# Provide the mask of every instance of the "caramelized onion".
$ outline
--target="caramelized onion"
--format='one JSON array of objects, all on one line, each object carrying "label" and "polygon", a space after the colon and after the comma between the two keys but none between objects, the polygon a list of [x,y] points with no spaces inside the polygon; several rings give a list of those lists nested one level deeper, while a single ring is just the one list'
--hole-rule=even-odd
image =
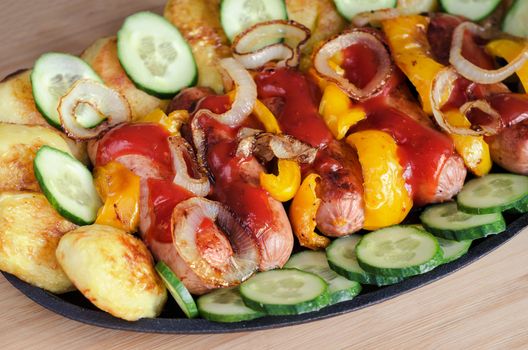
[{"label": "caramelized onion", "polygon": [[271,161],[273,158],[282,159],[294,160],[300,163],[306,163],[311,164],[315,159],[318,150],[288,135],[262,132],[259,130],[244,128],[239,131],[237,136],[239,143],[236,154],[241,157],[247,157],[254,155],[262,161],[267,162]]},{"label": "caramelized onion", "polygon": [[[260,255],[256,241],[224,206],[219,203],[208,200],[204,198],[195,197],[179,203],[173,211],[171,222],[173,243],[179,255],[196,275],[209,285],[217,287],[226,287],[239,284],[248,278],[257,270],[260,260]],[[199,242],[198,232],[214,238],[204,247]],[[203,223],[208,221],[212,224],[203,229]],[[226,237],[231,245],[226,247]]]},{"label": "caramelized onion", "polygon": [[352,24],[357,27],[364,27],[368,25],[374,25],[378,26],[384,20],[390,19],[398,17],[402,15],[401,9],[393,8],[386,8],[388,9],[383,9],[372,11],[363,12],[358,14],[351,19]]},{"label": "caramelized onion", "polygon": [[198,111],[209,115],[218,120],[218,121],[231,127],[239,126],[252,112],[257,98],[257,90],[256,85],[252,77],[249,73],[239,62],[232,58],[225,58],[220,61],[220,65],[227,73],[236,85],[236,95],[230,110],[221,114],[217,114],[205,109]]},{"label": "caramelized onion", "polygon": [[[258,23],[246,30],[235,38],[232,46],[233,50],[233,55],[246,69],[257,69],[262,67],[272,61],[278,61],[276,66],[283,66],[294,67],[298,66],[300,59],[300,49],[306,43],[310,36],[310,30],[298,22],[282,20],[274,20],[272,21]],[[262,42],[271,44],[262,47]]]},{"label": "caramelized onion", "polygon": [[[313,58],[314,68],[319,76],[336,84],[352,98],[358,100],[362,100],[371,97],[380,91],[387,81],[391,74],[392,70],[390,55],[385,46],[377,36],[371,33],[356,29],[342,34],[329,40],[316,51]],[[376,74],[366,86],[362,88],[358,87],[338,73],[329,65],[329,60],[335,55],[352,45],[360,43],[365,45],[376,53],[379,62]]]},{"label": "caramelized onion", "polygon": [[[202,170],[196,163],[194,152],[189,144],[181,137],[174,136],[169,138],[169,147],[170,147],[175,175],[173,182],[183,188],[197,196],[204,197],[208,195],[210,190],[210,184],[206,176]],[[191,174],[197,176],[197,177],[190,176]],[[192,168],[188,169],[190,165]]]},{"label": "caramelized onion", "polygon": [[[131,117],[131,113],[129,105],[127,101],[121,94],[99,82],[87,79],[82,79],[75,82],[68,92],[59,100],[58,112],[61,124],[68,136],[77,140],[84,140],[96,138],[103,132],[118,124],[129,121]],[[85,120],[89,119],[93,122],[98,123],[92,128],[86,128],[80,124],[81,118]]]},{"label": "caramelized onion", "polygon": [[452,43],[450,53],[450,62],[456,69],[458,73],[467,79],[477,83],[488,84],[499,83],[515,73],[518,70],[528,61],[528,44],[525,48],[517,57],[504,67],[494,70],[489,70],[481,68],[471,62],[462,55],[462,50],[464,35],[467,30],[474,35],[478,35],[482,37],[486,37],[486,29],[471,22],[463,22],[457,26],[453,33]]},{"label": "caramelized onion", "polygon": [[[477,125],[471,125],[471,127],[459,127],[451,125],[441,110],[443,104],[448,101],[451,94],[454,88],[454,84],[460,77],[452,67],[446,67],[439,72],[433,80],[430,98],[433,113],[435,120],[440,127],[449,133],[453,134],[470,136],[491,135],[496,134],[500,128],[491,128],[487,126]],[[472,109],[477,108],[488,114],[501,125],[500,116],[485,100],[479,100],[475,101],[471,101],[463,105],[459,110],[466,116]]]}]

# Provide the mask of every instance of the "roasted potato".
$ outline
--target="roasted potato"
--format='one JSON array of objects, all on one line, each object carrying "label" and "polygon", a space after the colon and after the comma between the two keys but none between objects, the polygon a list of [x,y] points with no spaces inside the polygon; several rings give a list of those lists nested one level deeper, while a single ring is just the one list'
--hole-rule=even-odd
[{"label": "roasted potato", "polygon": [[311,65],[311,54],[317,44],[328,39],[333,36],[341,32],[346,24],[346,20],[339,15],[332,0],[286,0],[288,15],[289,19],[296,21],[304,25],[311,30],[311,37],[302,50],[302,54],[300,68],[306,71]]},{"label": "roasted potato", "polygon": [[33,125],[48,125],[46,121],[42,116],[37,109],[33,98],[30,77],[31,70],[25,70],[11,75],[4,79],[0,84],[0,122]]},{"label": "roasted potato", "polygon": [[0,194],[0,270],[8,272],[29,283],[55,293],[63,293],[74,289],[73,285],[61,268],[55,256],[55,251],[61,237],[67,232],[77,228],[74,224],[67,221],[57,213],[42,194],[26,192],[5,192]]},{"label": "roasted potato", "polygon": [[48,145],[69,153],[77,157],[82,161],[87,158],[85,149],[82,144],[76,144],[57,131],[50,128],[36,125],[31,126],[0,123],[0,192],[5,191],[17,191],[21,190],[40,191],[39,185],[35,178],[33,170],[33,160],[38,149],[43,145]]},{"label": "roasted potato", "polygon": [[136,87],[126,74],[119,61],[117,54],[117,41],[116,37],[108,37],[99,39],[83,52],[81,56],[85,61],[89,63],[96,72],[103,80],[105,84],[121,93],[127,100],[131,108],[132,116],[132,120],[137,120],[145,116],[153,110],[157,108],[165,109],[169,101],[159,99],[146,93]]},{"label": "roasted potato", "polygon": [[64,271],[79,291],[97,307],[117,317],[127,320],[132,321],[147,317],[156,317],[161,311],[167,298],[166,288],[154,268],[152,256],[144,244],[138,239],[122,230],[108,226],[97,225],[81,227],[63,236],[59,243],[56,253],[57,258]]},{"label": "roasted potato", "polygon": [[169,0],[166,5],[164,13],[165,17],[178,28],[191,47],[198,67],[199,75],[198,86],[213,88],[217,93],[223,92],[223,82],[221,73],[218,67],[218,60],[231,55],[230,45],[220,23],[219,6],[220,0]]}]

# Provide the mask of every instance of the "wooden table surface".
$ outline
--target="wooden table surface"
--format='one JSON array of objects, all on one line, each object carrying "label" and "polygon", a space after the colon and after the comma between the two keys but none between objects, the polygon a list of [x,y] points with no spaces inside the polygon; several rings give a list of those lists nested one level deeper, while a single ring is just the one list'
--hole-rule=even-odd
[{"label": "wooden table surface", "polygon": [[[440,281],[389,301],[357,312],[314,323],[268,331],[219,335],[162,335],[140,334],[102,329],[78,323],[49,312],[28,299],[0,276],[0,348],[5,349],[106,349],[114,348],[141,349],[213,348],[226,349],[266,348],[271,349],[303,348],[418,349],[528,348],[528,229],[514,239],[480,261]],[[137,11],[147,9],[161,13],[164,1],[148,0],[53,0],[43,1],[1,0],[0,13],[0,77],[16,69],[29,67],[40,54],[47,51],[60,51],[79,53],[97,38],[115,33],[126,16]]]}]

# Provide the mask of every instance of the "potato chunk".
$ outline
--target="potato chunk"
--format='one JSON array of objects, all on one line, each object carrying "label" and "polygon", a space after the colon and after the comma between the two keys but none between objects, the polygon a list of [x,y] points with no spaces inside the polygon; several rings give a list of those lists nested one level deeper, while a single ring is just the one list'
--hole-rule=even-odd
[{"label": "potato chunk", "polygon": [[49,125],[37,109],[33,98],[30,77],[31,70],[24,70],[13,74],[9,76],[0,83],[0,122],[33,125],[41,125],[45,126]]},{"label": "potato chunk", "polygon": [[[63,136],[59,132],[49,128],[35,125],[31,126],[0,123],[0,191],[18,191],[23,190],[36,191],[40,191],[38,183],[34,176],[33,167],[33,161],[36,153],[41,146],[48,145],[78,157],[82,162],[86,156],[86,150],[82,151],[78,146]],[[85,154],[79,157],[81,153]]]},{"label": "potato chunk", "polygon": [[91,65],[98,75],[102,78],[106,85],[122,94],[127,100],[130,106],[133,120],[138,120],[145,116],[153,110],[157,108],[165,109],[168,104],[168,101],[156,98],[137,88],[134,84],[128,77],[121,65],[117,53],[117,41],[116,37],[100,38],[82,53],[81,58]]},{"label": "potato chunk", "polygon": [[117,317],[127,320],[132,321],[147,317],[156,317],[161,311],[167,298],[166,288],[154,269],[152,256],[144,244],[138,239],[122,230],[108,226],[100,225],[82,226],[67,234],[61,239],[56,252],[59,263],[78,290],[97,307]]},{"label": "potato chunk", "polygon": [[0,194],[0,270],[10,273],[27,282],[55,293],[63,293],[74,289],[72,284],[60,266],[55,255],[56,248],[61,237],[67,232],[77,227],[63,218],[55,211],[44,196],[40,193],[18,192],[5,192]]}]

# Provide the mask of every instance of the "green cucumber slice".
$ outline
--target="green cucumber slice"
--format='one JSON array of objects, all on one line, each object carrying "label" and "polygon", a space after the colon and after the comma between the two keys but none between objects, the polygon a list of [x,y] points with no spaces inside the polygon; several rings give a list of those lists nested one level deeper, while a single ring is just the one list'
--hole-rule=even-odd
[{"label": "green cucumber slice", "polygon": [[437,240],[443,253],[443,257],[442,264],[448,263],[453,261],[457,259],[466,254],[472,244],[472,240],[465,240],[459,241],[444,239],[437,236]]},{"label": "green cucumber slice", "polygon": [[287,268],[294,268],[313,273],[324,279],[329,285],[328,289],[330,294],[330,303],[333,304],[352,299],[359,294],[361,290],[361,286],[357,281],[353,281],[339,275],[330,268],[325,253],[321,251],[303,251],[292,255],[284,267]]},{"label": "green cucumber slice", "polygon": [[31,77],[32,91],[36,106],[49,124],[61,130],[61,125],[57,109],[61,98],[78,79],[90,79],[102,82],[100,78],[86,62],[79,58],[68,54],[51,52],[44,54],[38,58],[31,73]]},{"label": "green cucumber slice", "polygon": [[327,283],[320,277],[312,273],[306,272],[296,269],[279,269],[258,273],[240,285],[240,292],[245,304],[250,308],[267,313],[271,315],[291,315],[304,313],[318,310],[328,305],[330,301],[330,297]]},{"label": "green cucumber slice", "polygon": [[390,8],[394,8],[397,4],[397,0],[333,0],[339,13],[345,18],[350,21],[352,18],[360,13],[369,11],[373,11]]},{"label": "green cucumber slice", "polygon": [[501,213],[495,213],[478,215],[465,213],[458,210],[456,203],[452,202],[431,206],[424,210],[420,217],[425,230],[439,237],[450,240],[460,241],[477,239],[502,232],[506,229],[506,224]]},{"label": "green cucumber slice", "polygon": [[197,84],[197,67],[191,49],[176,27],[159,15],[149,12],[140,12],[128,17],[119,31],[117,37],[118,56],[121,64],[128,75],[138,88],[150,94],[163,98],[171,98],[183,88]]},{"label": "green cucumber slice", "polygon": [[356,281],[363,284],[382,286],[394,284],[403,280],[403,278],[395,277],[388,277],[369,273],[362,269],[358,262],[355,251],[357,244],[360,240],[361,236],[355,235],[339,238],[333,241],[326,249],[326,254],[330,268],[345,278]]},{"label": "green cucumber slice", "polygon": [[444,10],[450,14],[455,15],[463,16],[473,21],[479,21],[489,16],[497,7],[500,4],[501,0],[440,0],[441,5]]},{"label": "green cucumber slice", "polygon": [[502,30],[505,32],[515,36],[528,38],[528,1],[524,0],[516,0],[506,15],[502,23]]},{"label": "green cucumber slice", "polygon": [[232,42],[236,36],[248,28],[257,23],[273,20],[284,20],[288,19],[285,1],[283,0],[223,0],[221,4],[220,14],[222,26],[226,35]]},{"label": "green cucumber slice", "polygon": [[155,267],[158,273],[164,282],[168,290],[182,310],[188,318],[194,318],[198,316],[198,309],[196,304],[193,298],[187,289],[184,285],[169,267],[163,261],[159,261]]},{"label": "green cucumber slice", "polygon": [[412,276],[424,273],[433,269],[442,262],[442,252],[438,242],[434,236],[429,233],[412,226],[405,226],[398,225],[371,232],[363,236],[356,248],[356,252],[359,263],[362,268],[368,272],[385,276],[404,277]]},{"label": "green cucumber slice", "polygon": [[480,178],[471,180],[465,184],[457,198],[458,210],[472,214],[486,214],[505,211],[510,209],[514,209],[521,213],[526,212],[528,201],[528,177],[526,176],[511,174],[490,174]]},{"label": "green cucumber slice", "polygon": [[197,301],[198,309],[202,317],[208,320],[216,322],[236,322],[250,320],[267,315],[265,313],[251,309],[245,305],[240,294],[238,287],[232,287],[219,289],[199,297]]},{"label": "green cucumber slice", "polygon": [[91,172],[80,162],[69,154],[49,146],[43,146],[37,152],[34,161],[34,172],[36,177],[43,192],[48,200],[60,215],[78,225],[87,225],[91,224],[95,221],[98,210],[102,204],[94,185]]}]

